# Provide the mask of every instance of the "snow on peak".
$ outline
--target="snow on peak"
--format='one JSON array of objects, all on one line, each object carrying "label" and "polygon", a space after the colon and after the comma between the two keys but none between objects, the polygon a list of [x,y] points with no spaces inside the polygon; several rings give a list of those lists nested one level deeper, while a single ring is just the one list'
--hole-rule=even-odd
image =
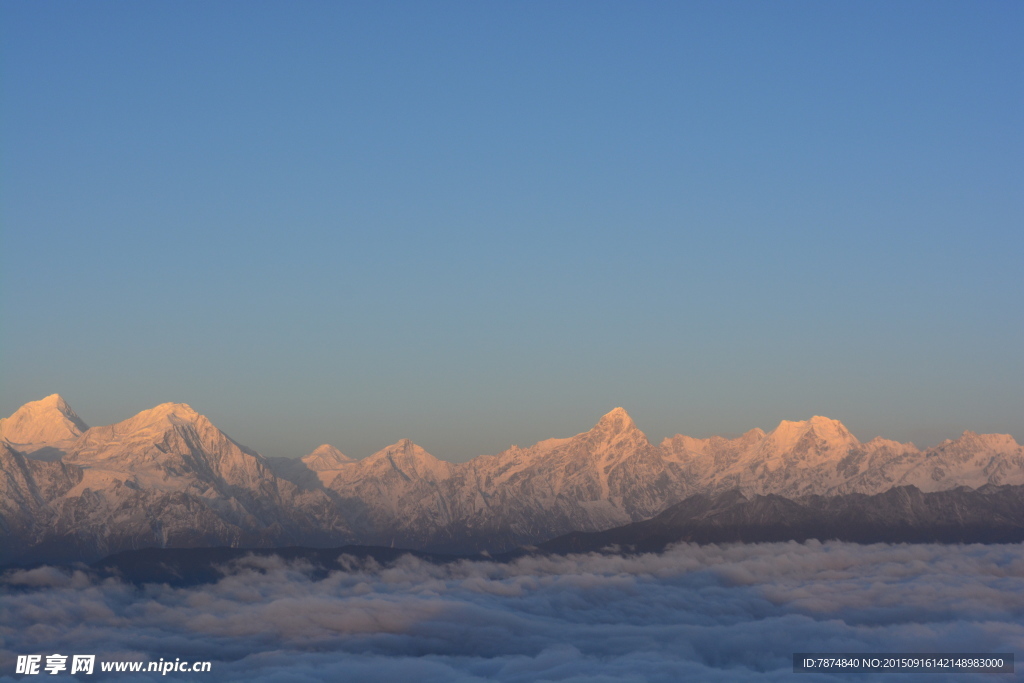
[{"label": "snow on peak", "polygon": [[819,437],[829,441],[846,442],[851,441],[859,443],[848,429],[838,420],[822,416],[813,416],[809,421],[811,426]]},{"label": "snow on peak", "polygon": [[183,403],[168,402],[160,404],[138,415],[149,414],[156,418],[171,415],[176,415],[183,418],[190,418],[199,415],[190,405]]},{"label": "snow on peak", "polygon": [[258,488],[268,475],[266,460],[257,453],[238,444],[212,424],[209,419],[182,403],[163,403],[115,424],[92,428],[71,446],[62,460],[94,472],[106,472],[122,479],[128,477],[142,490],[181,491],[194,489],[200,491],[223,485],[238,486],[251,490]]},{"label": "snow on peak", "polygon": [[134,440],[149,441],[157,438],[161,435],[182,425],[186,425],[210,434],[221,433],[209,420],[195,411],[188,404],[178,403],[165,403],[143,411],[127,419],[111,425],[91,428],[86,438],[89,442],[101,443],[111,439],[130,438]]},{"label": "snow on peak", "polygon": [[1008,434],[999,434],[995,433],[981,434],[966,429],[959,438],[948,440],[942,444],[954,447],[981,448],[1005,452],[1013,452],[1021,448],[1013,436]]},{"label": "snow on peak", "polygon": [[306,464],[308,468],[314,471],[323,471],[336,469],[346,464],[354,462],[353,459],[346,456],[338,449],[328,444],[322,444],[309,454],[301,458],[301,461]]},{"label": "snow on peak", "polygon": [[60,394],[54,393],[39,400],[31,403],[37,404],[41,406],[53,408],[63,411],[66,410],[70,410],[69,406]]},{"label": "snow on peak", "polygon": [[421,447],[413,442],[408,438],[404,438],[393,444],[378,452],[391,456],[400,456],[405,458],[420,459],[425,458],[435,460],[436,458]]},{"label": "snow on peak", "polygon": [[388,469],[392,468],[406,476],[438,480],[450,476],[453,465],[449,462],[440,460],[406,437],[368,457],[363,463],[367,466],[375,467],[384,464]]},{"label": "snow on peak", "polygon": [[32,444],[55,443],[74,439],[89,428],[59,394],[53,394],[40,400],[30,402],[25,404],[9,417],[0,419],[0,438],[18,444]]},{"label": "snow on peak", "polygon": [[766,433],[759,427],[751,429],[739,436],[736,440],[747,442],[752,442],[759,441],[765,437]]},{"label": "snow on peak", "polygon": [[887,439],[881,436],[876,436],[869,441],[864,443],[865,446],[874,450],[887,449],[893,452],[898,452],[915,453],[920,452],[913,442],[909,442],[903,443],[895,440]]},{"label": "snow on peak", "polygon": [[602,417],[595,426],[595,430],[617,433],[638,430],[632,419],[624,408],[620,407],[616,407]]},{"label": "snow on peak", "polygon": [[677,434],[671,437],[665,437],[660,445],[663,450],[677,450],[686,453],[702,453],[706,448],[711,439],[700,439],[681,434]]},{"label": "snow on peak", "polygon": [[779,452],[784,452],[793,449],[801,439],[811,433],[828,444],[834,446],[859,443],[856,439],[842,423],[837,420],[821,416],[813,416],[810,420],[794,421],[782,420],[778,426],[766,436]]},{"label": "snow on peak", "polygon": [[174,418],[189,422],[193,422],[202,416],[187,404],[168,402],[156,406],[150,409],[142,411],[120,424],[136,429],[165,422]]}]

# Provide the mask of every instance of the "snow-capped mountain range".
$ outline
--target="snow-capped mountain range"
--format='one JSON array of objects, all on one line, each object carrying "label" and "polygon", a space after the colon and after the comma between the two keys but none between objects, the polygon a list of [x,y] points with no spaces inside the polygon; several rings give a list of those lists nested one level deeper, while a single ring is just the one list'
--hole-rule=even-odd
[{"label": "snow-capped mountain range", "polygon": [[266,458],[234,441],[186,404],[165,403],[114,425],[89,428],[59,395],[28,403],[0,423],[0,559],[93,559],[124,549],[152,546],[241,546],[373,544],[451,552],[500,551],[577,531],[597,531],[649,519],[689,496],[737,489],[747,495],[775,494],[791,498],[809,495],[874,494],[910,484],[927,493],[962,486],[1024,484],[1024,449],[1009,435],[967,433],[926,450],[878,437],[862,444],[840,422],[821,416],[798,422],[784,421],[768,434],[757,428],[735,439],[676,436],[652,445],[622,407],[610,411],[590,431],[456,464],[438,459],[406,438],[358,461],[325,444],[301,459]]}]

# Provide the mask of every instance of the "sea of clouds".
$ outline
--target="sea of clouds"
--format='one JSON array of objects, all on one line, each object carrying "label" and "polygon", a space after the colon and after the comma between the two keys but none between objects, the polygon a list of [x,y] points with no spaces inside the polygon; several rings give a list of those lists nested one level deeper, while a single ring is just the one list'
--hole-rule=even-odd
[{"label": "sea of clouds", "polygon": [[[13,681],[18,654],[98,654],[97,661],[162,658],[213,661],[211,673],[154,675],[94,674],[80,680],[313,681],[601,681],[892,680],[891,675],[825,675],[792,673],[793,652],[1024,652],[1024,545],[866,545],[811,542],[804,544],[678,545],[663,553],[628,556],[604,554],[525,558],[506,564],[474,560],[439,566],[408,557],[389,567],[342,557],[337,571],[320,580],[303,564],[253,556],[228,566],[218,583],[182,589],[152,584],[143,587],[49,567],[8,572],[0,583],[0,681]],[[1008,680],[1014,675],[900,675],[899,681]]]}]

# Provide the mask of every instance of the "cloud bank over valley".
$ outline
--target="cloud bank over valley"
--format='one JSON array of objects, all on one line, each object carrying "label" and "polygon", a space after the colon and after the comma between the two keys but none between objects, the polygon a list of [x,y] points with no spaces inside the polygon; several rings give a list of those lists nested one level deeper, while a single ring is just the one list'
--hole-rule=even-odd
[{"label": "cloud bank over valley", "polygon": [[[1024,652],[1024,548],[1020,545],[860,545],[810,542],[804,544],[678,545],[661,554],[527,557],[505,564],[479,560],[436,565],[407,556],[389,567],[340,556],[337,569],[318,581],[301,562],[289,564],[276,557],[249,558],[229,564],[216,584],[190,588],[131,584],[47,566],[5,573],[0,590],[0,681],[9,681],[17,654],[96,653],[99,660],[176,658],[213,661],[213,678],[229,681],[460,681],[563,681],[792,680],[792,652]],[[966,680],[970,677],[927,674],[927,681]],[[118,680],[149,680],[146,675],[108,674]],[[190,680],[191,674],[170,674],[161,680]],[[805,675],[806,681],[842,679]]]}]

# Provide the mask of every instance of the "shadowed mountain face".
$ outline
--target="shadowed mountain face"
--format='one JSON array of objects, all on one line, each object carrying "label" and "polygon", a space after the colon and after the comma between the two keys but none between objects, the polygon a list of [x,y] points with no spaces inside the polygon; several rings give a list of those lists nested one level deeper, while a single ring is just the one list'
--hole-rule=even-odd
[{"label": "shadowed mountain face", "polygon": [[700,494],[673,506],[651,519],[599,532],[574,532],[540,544],[539,551],[552,553],[595,552],[610,548],[638,552],[656,552],[675,542],[711,543],[836,540],[860,543],[1015,543],[1024,541],[1024,486],[999,486],[987,485],[977,490],[962,487],[953,490],[925,493],[912,486],[897,487],[876,495],[852,494],[829,497],[811,496],[793,501],[773,494],[747,497],[737,490],[712,495]]},{"label": "shadowed mountain face", "polygon": [[0,561],[43,559],[93,559],[128,548],[231,546],[270,547],[297,544],[333,546],[355,543],[455,553],[500,552],[575,531],[598,531],[652,518],[678,502],[737,489],[743,496],[773,495],[791,499],[877,493],[908,484],[928,493],[966,486],[1024,485],[1024,450],[1009,436],[970,433],[922,452],[912,445],[877,438],[862,444],[840,422],[819,416],[803,422],[783,422],[769,434],[755,429],[736,439],[675,437],[653,446],[623,408],[615,408],[586,432],[455,464],[437,458],[405,438],[358,462],[325,443],[303,459],[266,458],[235,442],[186,404],[163,404],[114,425],[88,428],[58,395],[28,404],[0,423]]},{"label": "shadowed mountain face", "polygon": [[977,491],[965,488],[925,494],[912,486],[898,487],[877,495],[851,494],[832,497],[811,496],[797,502],[774,495],[745,497],[738,489],[713,495],[699,494],[675,505],[652,519],[599,532],[574,532],[531,547],[495,555],[456,556],[375,546],[256,548],[151,548],[121,552],[93,563],[90,570],[101,578],[112,576],[137,584],[154,583],[185,586],[216,582],[237,565],[259,570],[273,555],[289,562],[300,561],[314,580],[369,559],[388,566],[407,554],[432,563],[447,563],[465,559],[507,562],[527,555],[608,552],[622,553],[661,552],[669,545],[682,542],[711,543],[806,541],[810,539],[849,541],[859,543],[1015,543],[1024,541],[1024,486],[987,486]]}]

